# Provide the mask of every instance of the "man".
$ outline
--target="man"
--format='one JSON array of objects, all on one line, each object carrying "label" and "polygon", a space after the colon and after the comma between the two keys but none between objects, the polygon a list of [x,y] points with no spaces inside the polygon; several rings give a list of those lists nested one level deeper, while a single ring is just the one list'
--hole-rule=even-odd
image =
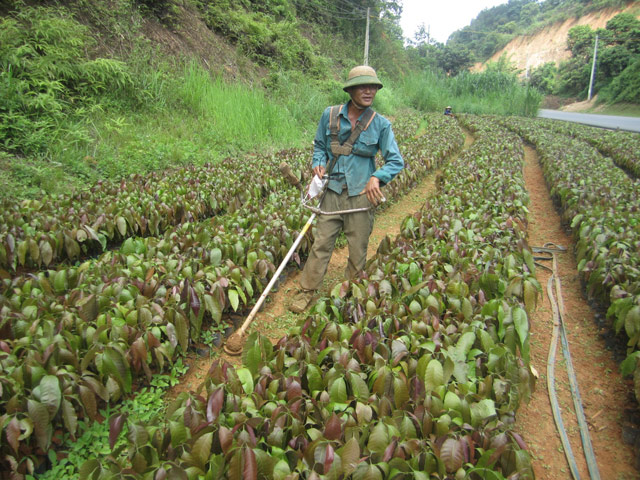
[{"label": "man", "polygon": [[[322,210],[329,212],[371,207],[368,211],[336,215],[320,215],[317,226],[317,234],[301,276],[300,291],[293,300],[289,309],[299,314],[307,309],[324,278],[339,232],[344,231],[348,243],[349,255],[346,271],[346,278],[352,278],[365,267],[369,237],[373,228],[374,209],[384,198],[381,188],[393,179],[405,167],[389,121],[370,108],[379,89],[383,87],[374,69],[368,66],[357,66],[350,71],[343,90],[349,94],[350,100],[346,105],[329,107],[323,112],[315,138],[312,165],[313,173],[321,178],[325,175],[327,167],[333,165],[330,173],[328,187],[321,205]],[[378,151],[382,153],[385,165],[376,171],[375,158]]]},{"label": "man", "polygon": [[450,106],[448,106],[445,108],[444,115],[453,115],[452,111],[452,107]]}]

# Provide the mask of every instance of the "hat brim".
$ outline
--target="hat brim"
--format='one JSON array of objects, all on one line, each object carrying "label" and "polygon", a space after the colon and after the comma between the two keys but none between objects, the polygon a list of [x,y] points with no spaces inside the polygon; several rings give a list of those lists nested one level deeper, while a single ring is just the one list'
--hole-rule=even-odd
[{"label": "hat brim", "polygon": [[380,89],[383,88],[383,85],[377,77],[371,76],[359,76],[347,81],[344,85],[342,89],[346,92],[349,88],[360,85],[377,85]]}]

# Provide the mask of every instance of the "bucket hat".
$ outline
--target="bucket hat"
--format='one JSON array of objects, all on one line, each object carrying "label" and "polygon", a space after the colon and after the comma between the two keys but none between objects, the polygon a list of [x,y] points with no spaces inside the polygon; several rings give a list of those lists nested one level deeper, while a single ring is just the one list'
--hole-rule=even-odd
[{"label": "bucket hat", "polygon": [[376,85],[380,88],[384,87],[373,68],[365,65],[357,66],[350,70],[346,81],[342,89],[345,91],[352,87],[360,85]]}]

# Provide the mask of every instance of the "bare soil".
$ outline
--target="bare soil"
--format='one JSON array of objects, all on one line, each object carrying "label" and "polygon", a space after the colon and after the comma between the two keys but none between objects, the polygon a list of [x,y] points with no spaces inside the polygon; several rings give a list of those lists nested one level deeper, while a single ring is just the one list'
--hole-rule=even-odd
[{"label": "bare soil", "polygon": [[525,75],[527,71],[549,62],[554,62],[558,64],[571,56],[571,52],[567,48],[567,39],[569,30],[575,26],[588,25],[594,30],[601,28],[605,28],[608,21],[619,13],[626,12],[632,13],[638,2],[629,2],[625,8],[607,8],[596,12],[592,12],[579,18],[573,17],[546,27],[532,35],[525,35],[516,37],[484,63],[477,63],[471,70],[476,71],[482,71],[487,63],[498,61],[503,54]]},{"label": "bare soil", "polygon": [[[585,300],[577,273],[572,238],[565,230],[551,200],[534,149],[526,146],[525,182],[530,195],[529,242],[531,246],[541,246],[548,242],[567,247],[567,252],[557,257],[565,314],[564,321],[585,412],[601,478],[608,480],[627,480],[640,478],[640,472],[635,465],[637,452],[623,441],[623,428],[629,421],[630,412],[637,412],[638,408],[631,396],[631,384],[620,377],[618,366],[603,336],[608,327],[598,327],[598,315]],[[545,292],[540,299],[537,310],[531,315],[531,363],[539,375],[536,389],[529,404],[520,408],[516,421],[516,428],[528,445],[533,461],[536,478],[540,480],[570,479],[571,475],[554,422],[547,390],[546,366],[553,325],[551,307]],[[296,290],[299,268],[294,267],[289,270],[286,280],[274,291],[263,309],[257,316],[249,331],[258,330],[276,343],[299,318],[286,309]],[[407,195],[377,215],[369,247],[369,256],[373,255],[385,235],[396,236],[405,217],[418,211],[435,189],[435,171]],[[557,348],[556,387],[564,421],[581,476],[589,478],[583,454],[561,350]],[[189,358],[190,368],[179,385],[172,390],[170,398],[182,391],[198,389],[213,359],[221,357],[237,365],[240,357],[229,357],[220,348],[207,355]],[[347,248],[334,251],[321,294],[327,294],[332,285],[341,280],[346,266]],[[550,273],[539,267],[537,277],[544,290]],[[466,146],[473,142],[473,138],[467,135]]]}]

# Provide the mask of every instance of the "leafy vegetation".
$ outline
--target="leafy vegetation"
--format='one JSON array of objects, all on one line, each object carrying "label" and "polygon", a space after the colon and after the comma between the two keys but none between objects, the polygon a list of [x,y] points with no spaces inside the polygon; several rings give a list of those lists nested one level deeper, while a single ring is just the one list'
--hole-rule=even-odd
[{"label": "leafy vegetation", "polygon": [[598,37],[597,67],[594,85],[595,91],[601,93],[603,99],[612,103],[627,101],[636,102],[640,95],[640,90],[635,72],[638,68],[637,64],[640,59],[640,20],[630,13],[621,13],[610,20],[604,29],[593,30],[587,25],[573,27],[569,32],[568,47],[572,53],[572,58],[560,65],[555,90],[561,94],[574,95],[586,98],[591,76],[591,68],[596,36]]},{"label": "leafy vegetation", "polygon": [[[624,332],[627,338],[628,358],[622,365],[623,373],[634,376],[636,397],[640,399],[640,279],[638,242],[640,238],[640,206],[637,201],[640,182],[637,177],[637,160],[631,151],[638,143],[637,134],[620,136],[610,131],[603,135],[609,139],[604,141],[599,134],[592,139],[579,127],[570,127],[566,130],[552,122],[531,122],[524,119],[513,119],[504,126],[516,131],[535,146],[541,158],[545,177],[551,189],[551,194],[562,210],[563,220],[570,226],[576,241],[576,257],[579,271],[589,297],[607,309],[607,316],[611,323],[610,327],[617,334]],[[609,158],[602,155],[598,149],[613,155],[617,162],[633,175],[628,175]],[[614,143],[619,143],[618,148],[611,149]]]},{"label": "leafy vegetation", "polygon": [[[215,169],[180,172],[170,183],[183,185],[172,190],[186,198],[176,198],[156,183],[155,196],[135,205],[124,181],[115,189],[102,192],[130,203],[127,211],[137,227],[122,236],[119,247],[82,263],[18,274],[3,271],[0,292],[0,365],[1,403],[5,411],[0,422],[6,442],[6,470],[30,474],[52,444],[60,441],[63,434],[75,439],[80,420],[98,421],[101,405],[112,405],[126,397],[141,383],[152,382],[153,374],[167,371],[210,326],[225,326],[229,312],[244,311],[265,286],[268,274],[279,264],[308,216],[298,203],[298,191],[285,185],[276,167],[284,158],[307,178],[302,151],[286,151],[275,157],[229,160]],[[420,123],[412,120],[400,125],[399,138],[406,138],[406,156],[415,160],[386,193],[391,199],[409,190],[421,176],[461,145],[463,138],[451,122],[439,114],[413,139]],[[155,224],[147,208],[150,201],[167,213],[180,212],[173,225],[147,230],[151,236],[140,238],[142,226]],[[211,219],[197,218],[199,209],[214,206],[219,209]],[[206,180],[207,189],[197,194],[190,188]],[[300,255],[307,253],[311,239],[305,239],[299,250]],[[72,207],[64,206],[58,212],[62,219]],[[255,166],[261,164],[263,175],[255,176]],[[56,224],[56,212],[51,210],[49,222]],[[24,202],[25,218],[33,213]],[[130,185],[146,182],[139,176]],[[148,178],[151,186],[157,178]],[[111,228],[118,229],[117,219]]]}]

